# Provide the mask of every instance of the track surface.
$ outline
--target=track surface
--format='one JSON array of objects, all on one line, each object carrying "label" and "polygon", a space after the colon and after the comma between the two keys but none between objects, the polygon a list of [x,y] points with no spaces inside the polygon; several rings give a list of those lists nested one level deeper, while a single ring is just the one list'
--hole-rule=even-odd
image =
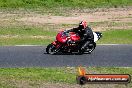
[{"label": "track surface", "polygon": [[128,67],[132,67],[132,45],[97,45],[96,49],[94,50],[92,54],[74,55],[53,55],[45,54],[44,55],[46,46],[1,46],[0,49],[0,67],[48,67],[73,66],[81,66],[79,65],[86,66],[117,66],[124,67],[122,66]]}]

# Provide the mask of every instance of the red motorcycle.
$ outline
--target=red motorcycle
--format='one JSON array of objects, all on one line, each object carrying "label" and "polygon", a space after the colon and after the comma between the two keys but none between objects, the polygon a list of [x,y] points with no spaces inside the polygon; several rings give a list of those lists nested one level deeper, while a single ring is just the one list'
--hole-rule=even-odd
[{"label": "red motorcycle", "polygon": [[[79,43],[80,39],[80,36],[77,34],[73,32],[68,33],[65,31],[61,31],[57,34],[56,39],[56,40],[47,46],[46,50],[47,54],[53,54],[51,55],[58,53],[58,52],[65,53],[74,53],[83,54],[85,52],[90,53],[95,49],[96,45],[96,44],[95,42],[91,42],[87,47],[85,50],[86,51],[81,51],[80,47],[82,44],[80,46],[80,41]],[[96,40],[96,41],[100,39],[102,35],[103,34],[99,32],[95,32],[93,33],[94,35],[94,40]]]}]

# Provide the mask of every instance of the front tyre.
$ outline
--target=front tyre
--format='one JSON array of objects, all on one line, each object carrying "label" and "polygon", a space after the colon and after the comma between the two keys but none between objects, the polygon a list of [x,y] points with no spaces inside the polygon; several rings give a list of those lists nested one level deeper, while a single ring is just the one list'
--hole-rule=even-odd
[{"label": "front tyre", "polygon": [[47,54],[49,54],[53,55],[57,52],[54,50],[56,50],[55,46],[51,44],[49,44],[46,49]]}]

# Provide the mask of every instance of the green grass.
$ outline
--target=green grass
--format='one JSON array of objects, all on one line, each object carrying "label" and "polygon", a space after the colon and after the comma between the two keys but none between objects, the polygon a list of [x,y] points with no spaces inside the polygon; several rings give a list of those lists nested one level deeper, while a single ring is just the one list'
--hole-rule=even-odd
[{"label": "green grass", "polygon": [[110,30],[102,32],[103,34],[103,38],[99,41],[97,42],[100,44],[132,44],[132,30]]},{"label": "green grass", "polygon": [[33,81],[31,80],[35,81],[37,80],[49,82],[60,82],[73,83],[76,81],[70,79],[74,79],[74,74],[69,73],[65,73],[64,69],[60,68],[0,68],[0,76],[1,78],[5,78],[12,79],[12,78],[18,80],[26,80]]},{"label": "green grass", "polygon": [[88,8],[86,7],[90,8],[103,7],[115,7],[122,6],[120,7],[126,6],[130,6],[132,5],[132,1],[130,0],[0,0],[0,7],[3,8],[47,8],[62,7],[68,7],[77,8],[75,7],[80,8]]},{"label": "green grass", "polygon": [[[62,83],[67,84],[67,83],[70,84],[76,84],[76,78],[77,72],[77,68],[73,67],[60,67],[56,68],[0,68],[0,87],[7,88],[15,88],[20,85],[22,81],[24,86],[24,81],[26,86],[34,87],[38,87],[38,86],[43,84],[44,83],[57,83],[64,84]],[[87,71],[87,73],[94,74],[92,73],[97,73],[97,74],[101,73],[106,74],[104,73],[109,74],[128,74],[132,75],[132,68],[126,68],[110,67],[89,67],[87,68],[85,67]]]},{"label": "green grass", "polygon": [[34,87],[42,84],[45,83],[49,82],[50,83],[67,83],[72,84],[76,82],[75,78],[75,74],[73,73],[69,73],[63,70],[65,69],[62,68],[0,68],[0,87],[3,88],[1,87],[5,88],[16,87],[22,84],[20,83],[23,82],[22,86],[23,84],[24,86],[24,81],[26,86],[25,88],[31,86],[29,87]]},{"label": "green grass", "polygon": [[[52,30],[46,30],[42,28],[25,27],[19,28],[19,27],[17,28],[1,28],[0,31],[0,44],[1,46],[8,45],[46,45],[52,42],[52,40],[53,42],[56,36],[57,32],[57,31],[50,29]],[[132,44],[132,30],[109,30],[101,32],[103,33],[103,37],[98,41],[96,42],[99,44]]]},{"label": "green grass", "polygon": [[53,37],[57,32],[56,31],[51,29],[51,30],[41,28],[37,27],[14,27],[12,28],[9,27],[5,28],[0,28],[0,35],[13,35],[26,36],[35,35],[33,36],[38,35],[51,36]]},{"label": "green grass", "polygon": [[54,39],[54,38],[49,39],[37,38],[21,37],[17,37],[19,38],[0,38],[0,46],[11,45],[47,45],[55,40]]},{"label": "green grass", "polygon": [[[53,29],[49,30],[46,30],[42,28],[28,27],[19,27],[15,28],[0,28],[0,45],[3,45],[1,46],[6,45],[46,45],[53,41],[55,38],[54,38],[57,32],[58,31],[51,30]],[[3,36],[5,37],[2,37]]]}]

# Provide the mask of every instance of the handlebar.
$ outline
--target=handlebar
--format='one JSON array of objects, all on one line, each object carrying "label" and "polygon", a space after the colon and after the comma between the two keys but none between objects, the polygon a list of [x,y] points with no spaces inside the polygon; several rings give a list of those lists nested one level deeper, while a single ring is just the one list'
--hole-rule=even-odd
[{"label": "handlebar", "polygon": [[63,33],[64,33],[64,35],[68,36],[66,37],[70,36],[69,32],[65,30]]}]

